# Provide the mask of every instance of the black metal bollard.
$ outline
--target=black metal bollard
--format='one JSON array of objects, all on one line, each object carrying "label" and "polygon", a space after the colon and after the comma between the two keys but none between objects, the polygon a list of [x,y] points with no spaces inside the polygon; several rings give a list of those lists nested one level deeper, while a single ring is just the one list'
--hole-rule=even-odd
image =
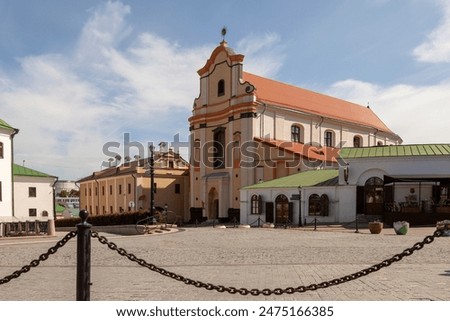
[{"label": "black metal bollard", "polygon": [[83,221],[77,225],[77,273],[76,296],[76,301],[90,301],[90,286],[92,285],[90,280],[91,258],[91,224],[87,223],[87,219],[89,215],[88,211],[83,210],[78,214]]},{"label": "black metal bollard", "polygon": [[359,225],[358,218],[356,215],[355,225],[355,229],[356,227],[355,233],[359,233]]}]

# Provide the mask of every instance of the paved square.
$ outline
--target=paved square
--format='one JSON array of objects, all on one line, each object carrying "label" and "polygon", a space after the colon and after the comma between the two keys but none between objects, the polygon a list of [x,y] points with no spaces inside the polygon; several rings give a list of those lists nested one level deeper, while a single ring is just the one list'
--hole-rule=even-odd
[{"label": "paved square", "polygon": [[[395,235],[394,230],[385,228],[383,234],[373,235],[361,228],[360,233],[340,228],[320,227],[317,232],[310,229],[261,229],[203,227],[182,229],[178,232],[159,235],[131,236],[126,237],[103,234],[112,242],[150,263],[192,279],[217,285],[263,289],[284,288],[323,282],[356,272],[387,259],[420,241],[426,236],[433,234],[434,228],[412,228],[406,236]],[[257,296],[223,293],[194,287],[161,275],[140,266],[119,255],[92,238],[92,277],[91,300],[194,300],[198,301],[211,300],[444,300],[450,300],[450,237],[441,237],[412,255],[377,272],[340,285],[303,293],[266,296]],[[76,264],[76,240],[74,239],[37,267],[6,284],[0,286],[0,300],[75,300]],[[27,264],[56,243],[65,233],[58,232],[58,238],[29,239],[7,238],[0,239],[0,279]]]}]

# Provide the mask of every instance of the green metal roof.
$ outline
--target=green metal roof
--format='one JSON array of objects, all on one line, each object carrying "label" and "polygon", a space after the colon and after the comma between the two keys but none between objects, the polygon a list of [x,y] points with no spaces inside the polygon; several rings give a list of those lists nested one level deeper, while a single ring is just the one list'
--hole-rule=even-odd
[{"label": "green metal roof", "polygon": [[306,171],[284,177],[263,182],[245,187],[242,189],[249,189],[272,188],[297,188],[300,186],[304,187],[311,186],[318,186],[337,185],[338,171],[337,169],[329,169],[327,170],[314,170]]},{"label": "green metal roof", "polygon": [[15,164],[13,164],[13,175],[18,176],[40,177],[56,177],[54,176],[37,171],[26,167]]},{"label": "green metal roof", "polygon": [[369,147],[355,148],[342,148],[339,153],[340,157],[344,159],[360,158],[373,157],[394,157],[417,156],[445,156],[450,155],[450,144],[418,144],[416,145],[398,145]]},{"label": "green metal roof", "polygon": [[13,129],[14,129],[14,128],[4,121],[5,120],[0,119],[0,128]]}]

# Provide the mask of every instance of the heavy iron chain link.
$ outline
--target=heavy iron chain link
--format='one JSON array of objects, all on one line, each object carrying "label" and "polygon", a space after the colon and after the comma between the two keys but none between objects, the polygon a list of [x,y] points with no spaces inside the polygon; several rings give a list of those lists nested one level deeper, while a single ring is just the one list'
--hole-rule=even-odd
[{"label": "heavy iron chain link", "polygon": [[403,259],[403,258],[411,255],[416,251],[422,249],[425,245],[433,242],[436,237],[440,237],[444,234],[444,230],[436,230],[433,234],[426,237],[420,242],[418,242],[411,247],[396,255],[379,263],[355,273],[338,278],[332,280],[306,286],[302,286],[294,287],[269,289],[267,288],[262,290],[258,289],[251,289],[230,287],[226,287],[222,285],[214,285],[210,283],[206,283],[190,279],[175,273],[156,266],[141,259],[123,249],[118,247],[115,243],[109,241],[103,236],[99,236],[98,232],[92,231],[91,236],[98,239],[99,243],[106,245],[112,250],[134,262],[153,271],[189,285],[192,285],[198,288],[204,288],[208,290],[214,290],[218,292],[227,292],[231,294],[251,295],[256,296],[262,295],[267,296],[275,294],[276,295],[299,293],[321,289],[351,281],[377,271]]},{"label": "heavy iron chain link", "polygon": [[62,247],[71,239],[77,235],[77,231],[72,231],[67,234],[59,241],[57,242],[55,246],[49,248],[47,252],[40,255],[38,259],[31,261],[30,264],[24,266],[19,270],[17,270],[11,274],[1,279],[0,280],[0,285],[7,283],[13,279],[20,277],[24,273],[28,272],[33,268],[38,266],[42,262],[46,260],[53,254],[54,254]]}]

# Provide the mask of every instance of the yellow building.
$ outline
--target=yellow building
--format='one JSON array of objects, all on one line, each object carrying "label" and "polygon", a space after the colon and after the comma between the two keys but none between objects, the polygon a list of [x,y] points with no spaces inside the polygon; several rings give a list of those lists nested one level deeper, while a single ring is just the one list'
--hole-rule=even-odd
[{"label": "yellow building", "polygon": [[[141,210],[149,211],[151,198],[149,162],[149,158],[126,163],[108,168],[93,174],[78,181],[80,185],[80,208],[88,210],[91,215],[96,215],[137,211]],[[170,150],[166,152],[156,151],[154,157],[154,202],[155,208],[161,210],[167,204],[169,211],[176,214],[177,218],[184,221],[189,219],[187,211],[189,207],[189,165],[180,155]]]},{"label": "yellow building", "polygon": [[248,73],[243,71],[244,55],[235,53],[223,40],[214,50],[204,66],[198,72],[200,79],[200,92],[193,105],[193,113],[189,120],[191,136],[191,147],[190,204],[191,220],[219,219],[224,221],[239,217],[240,199],[239,192],[241,188],[259,182],[281,177],[313,168],[338,167],[337,153],[341,147],[358,147],[380,145],[394,145],[401,144],[401,138],[387,127],[370,108]]}]

